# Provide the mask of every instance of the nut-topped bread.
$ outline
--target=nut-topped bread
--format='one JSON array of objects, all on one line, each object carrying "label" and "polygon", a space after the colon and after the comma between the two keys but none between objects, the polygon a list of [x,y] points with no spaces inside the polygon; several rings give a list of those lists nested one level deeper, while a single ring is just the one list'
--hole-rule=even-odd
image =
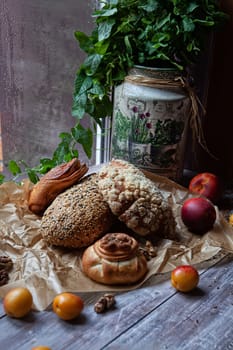
[{"label": "nut-topped bread", "polygon": [[139,246],[137,241],[132,237],[124,233],[108,233],[85,250],[82,259],[82,267],[83,271],[88,277],[97,282],[110,285],[130,284],[135,283],[142,279],[148,270],[147,262],[143,254],[139,253]]},{"label": "nut-topped bread", "polygon": [[109,164],[105,165],[99,172],[99,180],[98,184],[104,199],[108,204],[114,214],[132,230],[140,235],[144,236],[150,234],[158,233],[167,237],[174,237],[175,227],[175,222],[171,208],[161,192],[154,183],[145,176],[142,171],[126,161],[120,160],[112,160]]},{"label": "nut-topped bread", "polygon": [[52,203],[47,209],[42,217],[40,230],[43,237],[49,244],[59,246],[75,248],[85,247],[91,244],[109,230],[115,220],[115,218],[108,205],[103,199],[102,195],[99,191],[98,186],[98,177],[95,173],[91,175],[87,176],[79,183],[68,189],[64,192],[58,195]]}]

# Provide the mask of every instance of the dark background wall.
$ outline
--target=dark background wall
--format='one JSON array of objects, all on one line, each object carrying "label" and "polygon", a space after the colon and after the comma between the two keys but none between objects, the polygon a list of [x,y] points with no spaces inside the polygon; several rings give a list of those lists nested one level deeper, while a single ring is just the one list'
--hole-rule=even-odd
[{"label": "dark background wall", "polygon": [[207,113],[203,120],[204,122],[204,130],[207,144],[209,149],[217,159],[213,158],[201,149],[199,149],[197,171],[211,171],[217,173],[226,181],[233,181],[233,0],[222,0],[222,8],[230,15],[230,19],[221,31],[216,34],[214,39],[214,43],[212,61],[209,74],[209,84],[207,100]]}]

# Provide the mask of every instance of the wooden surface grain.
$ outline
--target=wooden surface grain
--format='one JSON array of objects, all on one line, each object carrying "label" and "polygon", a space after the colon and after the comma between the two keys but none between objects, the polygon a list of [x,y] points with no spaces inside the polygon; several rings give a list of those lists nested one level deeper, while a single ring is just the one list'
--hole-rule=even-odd
[{"label": "wooden surface grain", "polygon": [[103,314],[94,313],[94,304],[102,293],[84,293],[79,295],[85,300],[85,307],[83,313],[74,321],[68,322],[60,319],[51,311],[51,305],[45,312],[32,312],[23,319],[15,319],[5,316],[3,310],[0,308],[0,331],[1,337],[0,348],[11,350],[27,350],[38,344],[50,346],[52,350],[97,349],[144,349],[187,349],[191,350],[202,349],[231,349],[233,345],[233,290],[232,286],[233,266],[233,256],[228,254],[206,269],[200,270],[200,282],[198,288],[190,293],[180,293],[175,291],[170,283],[169,274],[161,276],[161,280],[155,283],[150,281],[139,289],[125,293],[116,294],[116,307]]}]

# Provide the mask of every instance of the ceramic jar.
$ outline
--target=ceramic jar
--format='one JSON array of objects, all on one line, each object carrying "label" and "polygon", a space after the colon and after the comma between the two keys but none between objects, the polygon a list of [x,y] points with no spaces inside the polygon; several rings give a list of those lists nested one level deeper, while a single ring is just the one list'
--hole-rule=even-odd
[{"label": "ceramic jar", "polygon": [[114,93],[114,102],[112,128],[111,149],[111,158],[117,158],[127,160],[139,167],[149,171],[157,173],[177,181],[182,178],[188,119],[190,103],[189,97],[184,89],[180,87],[167,85],[159,85],[156,83],[164,80],[172,82],[179,74],[174,70],[160,69],[135,66],[129,73],[124,82],[115,88]]}]

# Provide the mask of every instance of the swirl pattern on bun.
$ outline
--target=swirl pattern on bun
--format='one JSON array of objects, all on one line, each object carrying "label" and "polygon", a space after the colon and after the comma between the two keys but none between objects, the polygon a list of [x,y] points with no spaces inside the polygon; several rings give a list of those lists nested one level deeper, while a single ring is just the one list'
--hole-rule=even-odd
[{"label": "swirl pattern on bun", "polygon": [[108,233],[85,250],[82,259],[82,267],[83,271],[88,277],[97,282],[109,285],[119,285],[136,283],[144,277],[148,270],[146,259],[143,254],[139,252],[139,246],[137,241],[132,237],[124,233]]}]

